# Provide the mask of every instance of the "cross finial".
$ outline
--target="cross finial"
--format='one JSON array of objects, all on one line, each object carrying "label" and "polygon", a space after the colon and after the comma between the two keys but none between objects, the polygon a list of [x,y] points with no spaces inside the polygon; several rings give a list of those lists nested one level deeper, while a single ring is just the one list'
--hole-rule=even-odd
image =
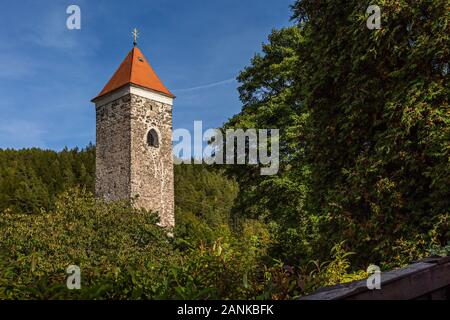
[{"label": "cross finial", "polygon": [[137,44],[137,39],[139,36],[139,34],[138,29],[134,28],[132,32],[133,38],[133,45],[136,46]]}]

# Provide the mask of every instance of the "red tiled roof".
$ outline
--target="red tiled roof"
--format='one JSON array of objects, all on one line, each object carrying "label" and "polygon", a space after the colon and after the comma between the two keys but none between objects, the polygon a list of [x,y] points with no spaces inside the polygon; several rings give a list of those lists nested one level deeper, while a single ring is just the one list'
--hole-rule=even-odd
[{"label": "red tiled roof", "polygon": [[112,77],[102,90],[93,100],[105,95],[127,84],[132,84],[162,93],[170,97],[175,97],[163,84],[140,50],[135,46],[128,54]]}]

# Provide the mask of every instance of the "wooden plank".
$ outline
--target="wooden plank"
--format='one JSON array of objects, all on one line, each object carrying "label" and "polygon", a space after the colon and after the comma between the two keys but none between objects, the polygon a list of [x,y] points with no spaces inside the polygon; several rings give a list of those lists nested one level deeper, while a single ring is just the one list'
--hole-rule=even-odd
[{"label": "wooden plank", "polygon": [[381,290],[369,290],[366,285],[366,279],[345,284],[322,288],[310,295],[300,298],[302,300],[339,300],[346,299],[353,300],[357,299],[378,300],[382,299],[389,300],[395,300],[399,299],[406,300],[418,298],[429,294],[433,298],[432,292],[435,297],[445,295],[445,290],[440,291],[440,289],[450,286],[450,257],[441,258],[439,257],[430,257],[401,269],[381,273]]}]

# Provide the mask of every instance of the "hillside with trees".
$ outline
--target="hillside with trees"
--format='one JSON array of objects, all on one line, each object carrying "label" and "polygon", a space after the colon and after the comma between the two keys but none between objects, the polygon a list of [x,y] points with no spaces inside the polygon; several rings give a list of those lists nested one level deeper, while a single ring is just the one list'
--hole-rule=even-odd
[{"label": "hillside with trees", "polygon": [[[261,50],[238,76],[242,110],[223,124],[222,130],[233,128],[280,128],[280,169],[277,175],[263,176],[255,165],[175,165],[176,226],[172,236],[158,226],[156,214],[132,209],[128,203],[105,203],[93,196],[95,146],[57,152],[37,149],[0,151],[0,298],[41,298],[232,299],[293,299],[323,286],[364,278],[368,264],[377,264],[384,270],[399,267],[431,254],[448,255],[450,251],[450,132],[449,89],[450,31],[447,0],[425,1],[378,1],[383,7],[383,27],[379,30],[366,29],[366,5],[358,1],[327,1],[301,0],[292,5],[294,25],[271,32]],[[76,263],[82,270],[82,290],[68,291],[65,286],[66,267]]]}]

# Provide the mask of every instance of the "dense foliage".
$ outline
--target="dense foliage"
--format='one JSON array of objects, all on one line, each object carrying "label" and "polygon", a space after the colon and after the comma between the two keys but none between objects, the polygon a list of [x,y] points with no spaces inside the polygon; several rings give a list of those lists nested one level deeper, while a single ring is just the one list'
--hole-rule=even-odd
[{"label": "dense foliage", "polygon": [[9,208],[15,212],[30,213],[34,213],[38,212],[42,209],[49,209],[54,208],[55,198],[58,194],[69,188],[77,186],[82,186],[89,190],[93,191],[94,185],[95,159],[95,148],[91,145],[83,150],[74,149],[72,150],[65,149],[61,152],[57,152],[49,150],[41,150],[36,148],[21,150],[0,150],[0,211]]},{"label": "dense foliage", "polygon": [[426,1],[372,1],[382,7],[382,29],[370,31],[366,25],[366,3],[359,1],[326,1],[305,0],[294,3],[293,10],[297,26],[273,31],[263,49],[239,76],[242,111],[227,122],[223,128],[281,128],[281,172],[274,177],[259,176],[256,166],[229,166],[226,172],[237,180],[241,188],[234,209],[236,215],[258,218],[275,227],[276,240],[271,251],[285,261],[303,263],[312,257],[323,257],[333,245],[346,239],[346,248],[356,252],[351,262],[361,267],[371,262],[390,267],[404,264],[425,254],[427,247],[445,246],[450,237],[450,184],[449,143],[450,139],[449,86],[450,35],[448,8],[448,0]]},{"label": "dense foliage", "polygon": [[302,60],[298,75],[305,106],[309,113],[309,123],[305,131],[306,157],[311,173],[310,191],[308,201],[311,210],[325,218],[319,234],[331,243],[345,238],[352,251],[356,251],[359,264],[369,260],[379,263],[388,263],[402,255],[406,261],[423,252],[425,246],[434,243],[444,245],[449,240],[450,180],[450,153],[449,72],[450,50],[449,0],[396,1],[392,0],[371,1],[370,5],[379,5],[381,9],[382,29],[370,31],[366,25],[366,3],[361,1],[325,1],[303,0],[296,3],[293,10],[305,36],[305,41],[297,51]]},{"label": "dense foliage", "polygon": [[230,179],[226,179],[221,173],[212,171],[204,165],[185,164],[175,166],[175,196],[176,232],[177,236],[182,238],[191,242],[198,242],[203,241],[209,244],[213,243],[219,236],[226,236],[230,234],[230,212],[238,191],[238,187],[235,181]]},{"label": "dense foliage", "polygon": [[262,53],[255,55],[250,66],[241,72],[238,78],[241,84],[239,90],[243,108],[241,112],[233,117],[224,125],[224,129],[280,128],[280,166],[277,175],[261,176],[259,166],[226,166],[226,173],[238,181],[240,189],[232,214],[233,218],[238,220],[244,217],[256,219],[268,224],[274,237],[271,247],[271,255],[284,261],[298,263],[313,256],[311,243],[316,235],[314,217],[305,213],[305,201],[308,189],[309,173],[308,166],[304,160],[304,143],[300,135],[308,117],[297,90],[295,80],[300,60],[297,51],[303,40],[302,31],[295,26],[271,32],[268,43],[263,45]]},{"label": "dense foliage", "polygon": [[[0,299],[195,299],[290,298],[309,292],[323,284],[339,282],[361,277],[361,273],[353,275],[348,273],[349,262],[341,248],[336,248],[331,261],[305,269],[288,268],[280,262],[267,263],[267,248],[270,238],[266,228],[258,221],[244,220],[239,234],[233,233],[227,221],[227,211],[232,205],[236,189],[235,182],[227,180],[218,172],[211,171],[202,166],[177,166],[175,171],[177,175],[177,226],[172,237],[167,230],[157,226],[158,219],[156,214],[130,208],[128,203],[105,203],[97,199],[87,189],[71,188],[55,196],[55,202],[51,209],[42,208],[36,213],[23,213],[7,209],[0,214]],[[81,270],[81,290],[68,290],[66,286],[66,268],[70,265],[78,265]],[[201,201],[189,202],[189,198],[199,196]],[[219,188],[214,193],[212,187]]]},{"label": "dense foliage", "polygon": [[[168,231],[157,226],[157,214],[133,209],[126,203],[105,203],[93,196],[95,148],[90,146],[83,150],[44,151],[36,149],[22,150],[0,150],[0,298],[61,298],[212,299],[216,298],[289,299],[309,292],[321,286],[362,278],[367,265],[374,263],[384,268],[398,267],[429,254],[446,255],[450,250],[450,152],[449,74],[450,42],[448,0],[374,0],[382,9],[382,29],[370,31],[366,26],[366,3],[355,0],[298,0],[292,7],[296,25],[272,31],[262,49],[238,76],[242,111],[227,121],[222,128],[280,129],[280,169],[277,175],[263,176],[256,165],[217,166],[193,165],[175,165],[176,228]],[[66,268],[72,264],[80,265],[82,272],[82,289],[69,291],[65,286]]]}]

